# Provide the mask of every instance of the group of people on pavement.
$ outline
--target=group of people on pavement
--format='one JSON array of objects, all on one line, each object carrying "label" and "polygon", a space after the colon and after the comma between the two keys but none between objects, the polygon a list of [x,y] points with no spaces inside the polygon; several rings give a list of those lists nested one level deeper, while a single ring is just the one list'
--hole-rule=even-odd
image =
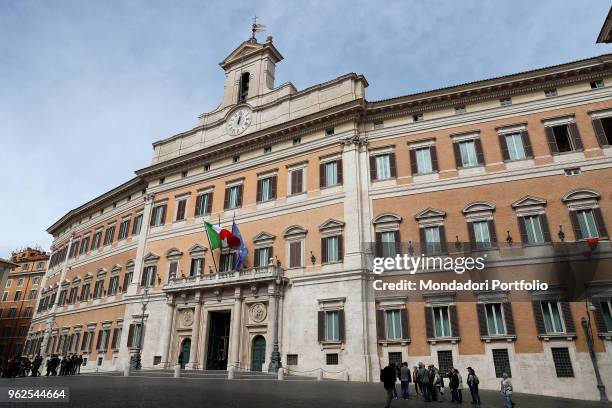
[{"label": "group of people on pavement", "polygon": [[[33,377],[41,376],[41,368],[43,361],[42,357],[38,355],[31,359],[26,356],[19,355],[8,359],[4,362],[0,361],[0,366],[1,376],[5,378],[26,377],[30,376]],[[46,360],[46,376],[60,376],[80,374],[80,369],[84,361],[81,355],[72,354],[63,356],[60,360],[59,355],[53,354]]]},{"label": "group of people on pavement", "polygon": [[[443,373],[432,364],[427,366],[422,362],[410,369],[406,361],[399,365],[391,363],[380,372],[380,380],[384,386],[386,394],[386,403],[385,408],[389,408],[393,399],[399,399],[395,384],[399,378],[401,386],[401,397],[405,400],[409,399],[410,382],[414,384],[415,398],[421,398],[426,402],[436,401],[440,402],[444,401],[445,385],[445,377],[448,381],[448,387],[450,391],[450,402],[461,404],[463,400],[463,377],[456,368],[450,367]],[[467,367],[467,373],[466,382],[470,392],[472,404],[480,405],[481,401],[479,393],[479,379],[472,367]],[[507,374],[503,373],[501,384],[501,393],[507,408],[511,408],[515,405],[512,400],[512,384]]]}]

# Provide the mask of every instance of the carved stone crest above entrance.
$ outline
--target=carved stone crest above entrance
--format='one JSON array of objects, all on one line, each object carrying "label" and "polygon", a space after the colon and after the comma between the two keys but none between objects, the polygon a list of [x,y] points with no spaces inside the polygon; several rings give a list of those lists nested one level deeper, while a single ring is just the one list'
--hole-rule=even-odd
[{"label": "carved stone crest above entrance", "polygon": [[264,321],[265,320],[267,315],[267,311],[266,306],[262,303],[256,303],[252,305],[251,305],[249,309],[249,312],[251,320],[256,323],[260,323]]},{"label": "carved stone crest above entrance", "polygon": [[194,314],[192,309],[184,309],[182,313],[182,322],[183,326],[187,327],[191,327],[193,325],[194,319]]}]

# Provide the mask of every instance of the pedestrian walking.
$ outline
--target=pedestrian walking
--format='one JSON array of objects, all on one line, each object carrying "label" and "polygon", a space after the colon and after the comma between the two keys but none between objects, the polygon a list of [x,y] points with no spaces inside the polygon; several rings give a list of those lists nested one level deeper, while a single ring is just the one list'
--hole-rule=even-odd
[{"label": "pedestrian walking", "polygon": [[468,373],[467,380],[468,387],[469,387],[472,400],[472,404],[480,405],[481,401],[480,400],[478,384],[479,386],[479,380],[472,366],[467,368]]},{"label": "pedestrian walking", "polygon": [[420,389],[419,391],[420,384],[417,377],[417,373],[418,369],[417,366],[413,366],[412,377],[413,383],[414,381],[415,390],[415,394],[418,398],[419,393]]},{"label": "pedestrian walking", "polygon": [[79,355],[76,361],[76,374],[80,374],[80,370],[83,363],[83,360],[82,355]]},{"label": "pedestrian walking", "polygon": [[429,378],[428,371],[423,363],[419,363],[419,369],[417,373],[421,389],[421,393],[424,401],[429,402],[431,401],[431,396],[429,390]]},{"label": "pedestrian walking", "polygon": [[458,395],[457,391],[459,383],[459,379],[454,369],[455,368],[449,368],[448,373],[449,382],[449,386],[451,390],[451,402],[458,402]]},{"label": "pedestrian walking", "polygon": [[[400,368],[394,363],[389,364],[392,366],[395,371],[396,376],[396,380],[400,378]],[[393,391],[394,399],[398,399],[398,395],[397,390],[395,385],[394,383]]]},{"label": "pedestrian walking", "polygon": [[457,382],[457,401],[460,405],[462,402],[462,396],[463,382],[462,377],[458,369],[454,369],[455,373],[456,374],[458,379]]},{"label": "pedestrian walking", "polygon": [[409,399],[409,385],[411,381],[412,375],[409,367],[407,362],[404,362],[400,370],[400,378],[402,394],[402,397],[404,400]]},{"label": "pedestrian walking", "polygon": [[513,388],[511,381],[508,377],[508,374],[504,372],[502,375],[501,386],[500,392],[503,396],[506,408],[513,408],[514,404],[512,400]]},{"label": "pedestrian walking", "polygon": [[385,408],[390,408],[393,397],[393,391],[395,388],[395,383],[397,378],[396,373],[395,367],[391,365],[387,365],[381,372],[380,376],[380,380],[383,384],[386,394],[386,401]]}]

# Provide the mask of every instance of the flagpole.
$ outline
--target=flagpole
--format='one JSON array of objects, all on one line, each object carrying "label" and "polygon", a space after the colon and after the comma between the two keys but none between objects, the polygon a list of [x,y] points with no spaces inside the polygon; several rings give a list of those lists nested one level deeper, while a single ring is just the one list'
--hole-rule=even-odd
[{"label": "flagpole", "polygon": [[215,270],[218,274],[218,268],[215,259],[211,243],[210,238],[208,233],[208,229],[205,223],[205,228],[207,237],[209,242],[209,246],[213,263],[215,267]]}]

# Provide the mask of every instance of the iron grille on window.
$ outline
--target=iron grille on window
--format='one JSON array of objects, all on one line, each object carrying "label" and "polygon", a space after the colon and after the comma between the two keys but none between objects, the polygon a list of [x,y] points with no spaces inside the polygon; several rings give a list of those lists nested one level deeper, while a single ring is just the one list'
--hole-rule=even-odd
[{"label": "iron grille on window", "polygon": [[389,352],[388,354],[389,364],[394,363],[397,367],[401,366],[402,360],[402,353],[400,352]]},{"label": "iron grille on window", "polygon": [[326,354],[326,364],[329,365],[338,365],[339,358],[337,353],[328,353],[330,354]]},{"label": "iron grille on window", "polygon": [[574,377],[574,374],[569,353],[568,348],[553,348],[551,349],[556,371],[557,377]]},{"label": "iron grille on window", "polygon": [[438,352],[438,361],[439,371],[443,373],[447,372],[449,368],[453,367],[453,363],[452,352],[451,350],[441,350],[439,351]]},{"label": "iron grille on window", "polygon": [[502,378],[502,374],[505,373],[510,377],[512,377],[510,364],[509,361],[508,349],[493,349],[492,352],[496,378]]},{"label": "iron grille on window", "polygon": [[298,365],[298,355],[296,354],[287,354],[287,365]]}]

